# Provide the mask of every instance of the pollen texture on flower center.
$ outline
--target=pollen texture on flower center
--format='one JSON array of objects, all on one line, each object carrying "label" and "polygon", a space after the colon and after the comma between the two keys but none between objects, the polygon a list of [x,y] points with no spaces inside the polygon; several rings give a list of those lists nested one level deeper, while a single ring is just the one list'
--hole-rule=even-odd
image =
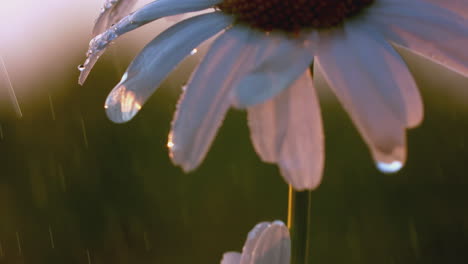
[{"label": "pollen texture on flower center", "polygon": [[364,9],[372,4],[376,0],[225,0],[217,7],[222,11],[235,17],[237,22],[245,24],[266,31],[276,30],[291,31],[299,31],[305,29],[323,29],[337,26],[343,23],[345,19],[352,17],[360,13]]}]

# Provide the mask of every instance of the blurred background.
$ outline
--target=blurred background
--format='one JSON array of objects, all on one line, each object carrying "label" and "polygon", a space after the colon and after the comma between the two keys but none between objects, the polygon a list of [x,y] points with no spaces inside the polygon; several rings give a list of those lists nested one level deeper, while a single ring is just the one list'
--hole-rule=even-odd
[{"label": "blurred background", "polygon": [[[103,1],[84,0],[80,1],[46,0],[2,1],[0,23],[0,100],[0,263],[88,263],[219,263],[224,251],[240,251],[249,230],[258,222],[279,219],[286,221],[287,205],[287,188],[275,166],[262,163],[256,155],[250,142],[245,112],[232,110],[228,115],[205,162],[193,173],[185,174],[170,162],[166,145],[169,128],[178,96],[192,69],[200,60],[203,50],[187,59],[170,77],[131,122],[121,125],[112,124],[106,117],[103,106],[105,98],[139,49],[170,23],[166,20],[148,25],[119,39],[99,61],[84,86],[79,86],[77,66],[84,61],[93,23]],[[400,49],[417,81],[425,101],[425,121],[421,126],[408,132],[409,162],[397,175],[383,175],[376,170],[366,147],[347,116],[318,74],[316,80],[319,89],[326,136],[326,166],[323,183],[313,194],[311,244],[310,253],[313,263],[468,263],[468,104],[468,79]]]}]

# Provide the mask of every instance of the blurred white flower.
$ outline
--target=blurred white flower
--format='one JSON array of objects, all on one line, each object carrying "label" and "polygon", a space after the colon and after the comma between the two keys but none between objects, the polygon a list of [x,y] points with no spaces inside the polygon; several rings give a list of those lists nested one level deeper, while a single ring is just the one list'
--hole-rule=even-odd
[{"label": "blurred white flower", "polygon": [[289,231],[282,221],[276,221],[271,223],[263,222],[256,225],[248,234],[247,239],[243,248],[242,253],[234,252],[228,252],[224,254],[221,264],[290,264],[291,245]]},{"label": "blurred white flower", "polygon": [[[315,188],[320,182],[324,163],[324,143],[320,110],[309,69],[314,60],[360,132],[380,170],[384,172],[397,172],[406,161],[406,129],[419,125],[423,118],[423,105],[418,89],[405,63],[392,45],[401,46],[462,74],[468,77],[468,23],[466,18],[426,0],[352,0],[332,1],[320,0],[282,1],[259,0],[157,0],[132,13],[91,41],[87,59],[82,68],[80,83],[84,82],[93,65],[109,44],[119,36],[151,21],[168,16],[213,8],[214,12],[193,17],[177,23],[151,41],[135,59],[106,101],[107,115],[116,123],[130,121],[171,71],[201,43],[221,32],[192,76],[177,109],[168,144],[173,162],[187,171],[195,169],[204,158],[226,113],[231,106],[247,109],[252,141],[257,152],[264,161],[278,164],[286,181],[298,190]],[[468,1],[456,2],[459,9],[468,10]]]}]

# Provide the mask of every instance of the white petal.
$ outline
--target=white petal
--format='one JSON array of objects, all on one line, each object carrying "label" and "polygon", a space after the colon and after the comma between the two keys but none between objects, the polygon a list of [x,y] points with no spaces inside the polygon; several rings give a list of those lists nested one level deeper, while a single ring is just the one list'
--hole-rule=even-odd
[{"label": "white petal", "polygon": [[464,0],[425,0],[431,2],[436,5],[438,5],[451,10],[452,11],[460,14],[466,18],[468,18],[468,1]]},{"label": "white petal", "polygon": [[262,222],[258,224],[250,231],[246,242],[243,248],[242,256],[236,252],[228,252],[224,254],[221,264],[289,264],[291,247],[289,231],[283,222],[277,220],[271,223],[267,222]]},{"label": "white petal", "polygon": [[368,35],[356,29],[351,30],[347,28],[348,33],[335,30],[333,35],[321,34],[318,56],[318,63],[321,68],[327,81],[351,117],[370,149],[374,158],[377,162],[390,163],[396,161],[403,164],[406,158],[406,149],[405,126],[411,123],[412,118],[407,118],[406,101],[399,87],[412,87],[406,68],[400,62],[400,58],[395,54],[384,40],[377,34]]},{"label": "white petal", "polygon": [[174,163],[180,165],[187,172],[197,167],[206,154],[230,105],[230,94],[233,84],[243,72],[244,61],[251,54],[253,45],[248,43],[252,32],[242,27],[233,27],[216,40],[193,75],[178,106],[169,138],[170,144],[171,157]]},{"label": "white petal", "polygon": [[197,11],[209,8],[214,6],[222,2],[222,0],[158,0],[150,3],[146,5],[142,8],[138,10],[131,15],[130,19],[134,24],[138,24],[142,25],[157,19],[164,17],[185,13]]},{"label": "white petal", "polygon": [[246,241],[243,248],[243,253],[241,258],[240,263],[250,263],[252,258],[252,254],[254,250],[258,240],[262,234],[264,230],[268,228],[271,224],[272,223],[267,222],[262,222],[258,224],[249,232],[249,233]]},{"label": "white petal", "polygon": [[245,66],[249,68],[249,73],[240,80],[233,91],[233,104],[237,107],[245,107],[264,102],[274,96],[293,83],[310,65],[313,59],[313,44],[312,35],[307,39],[288,39],[281,35],[272,33],[267,35],[262,35],[262,41],[257,42],[262,51]]},{"label": "white petal", "polygon": [[386,38],[397,44],[407,48],[429,59],[446,66],[468,77],[468,19],[462,17],[445,9],[420,1],[412,1],[410,2],[388,7],[376,8],[369,12],[369,23],[379,25],[379,29],[384,33]]},{"label": "white petal", "polygon": [[126,93],[131,93],[134,101],[138,103],[138,108],[140,108],[159,86],[169,73],[202,42],[211,37],[226,27],[232,22],[229,17],[218,13],[210,13],[185,20],[171,27],[159,35],[145,47],[129,66],[121,81],[113,90],[106,101],[107,114],[112,121],[119,123],[128,121],[140,110],[132,111],[122,108],[123,100],[129,96],[116,96],[116,94],[121,94],[122,89],[125,89]]},{"label": "white petal", "polygon": [[93,30],[93,35],[95,36],[101,33],[129,13],[137,1],[138,0],[106,0],[101,12],[96,20]]},{"label": "white petal", "polygon": [[262,232],[262,233],[256,244],[256,246],[252,253],[253,257],[249,263],[243,263],[241,260],[241,264],[290,264],[290,257],[291,245],[290,241],[289,232],[286,226],[280,222],[275,222]]},{"label": "white petal", "polygon": [[287,119],[287,132],[285,135],[279,156],[279,165],[282,174],[296,190],[313,189],[318,186],[321,181],[324,164],[324,138],[319,104],[309,71],[307,70],[287,91],[276,99],[277,104],[286,117],[278,117]]},{"label": "white petal", "polygon": [[250,130],[251,139],[254,147],[257,153],[264,162],[275,163],[278,161],[278,157],[281,147],[281,141],[285,132],[281,130],[285,128],[283,126],[279,126],[278,121],[282,119],[278,118],[282,113],[276,111],[276,105],[275,100],[271,100],[259,105],[247,108],[248,116],[248,123]]},{"label": "white petal", "polygon": [[[383,40],[377,29],[371,25],[355,24],[348,24],[349,29],[352,27],[351,34],[356,30],[360,31],[377,41],[380,51],[375,52],[381,52],[381,59],[384,60],[384,64],[378,57],[376,60],[364,60],[364,63],[368,63],[368,69],[376,69],[372,74],[381,80],[391,76],[391,83],[385,82],[389,86],[393,86],[394,88],[388,88],[383,85],[378,86],[388,101],[390,107],[401,119],[405,121],[407,128],[412,128],[421,124],[424,116],[423,102],[415,81],[408,69],[406,64],[400,56],[387,42]],[[388,68],[383,70],[378,67]]]},{"label": "white petal", "polygon": [[277,162],[286,181],[293,186],[295,190],[313,189],[320,183],[324,164],[324,138],[319,104],[308,69],[294,84],[270,101],[248,108],[248,117],[252,140],[256,151],[265,162]]},{"label": "white petal", "polygon": [[240,264],[241,254],[237,252],[226,252],[225,254],[224,252],[223,259],[221,260],[221,264]]},{"label": "white petal", "polygon": [[90,41],[89,48],[87,54],[87,58],[83,66],[80,66],[81,73],[79,79],[79,83],[83,84],[92,68],[98,59],[104,52],[108,45],[118,37],[125,33],[135,29],[150,22],[163,17],[184,13],[206,9],[220,2],[221,0],[158,0],[148,4],[122,19],[110,28]]}]

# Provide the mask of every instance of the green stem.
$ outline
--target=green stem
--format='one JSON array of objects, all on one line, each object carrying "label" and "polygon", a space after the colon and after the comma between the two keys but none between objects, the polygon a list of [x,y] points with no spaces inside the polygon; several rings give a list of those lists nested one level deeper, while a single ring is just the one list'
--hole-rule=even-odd
[{"label": "green stem", "polygon": [[309,229],[311,205],[311,192],[309,191],[298,192],[293,190],[291,186],[289,186],[288,221],[288,226],[290,230],[291,240],[291,264],[308,264],[309,242],[308,236],[310,231]]}]

